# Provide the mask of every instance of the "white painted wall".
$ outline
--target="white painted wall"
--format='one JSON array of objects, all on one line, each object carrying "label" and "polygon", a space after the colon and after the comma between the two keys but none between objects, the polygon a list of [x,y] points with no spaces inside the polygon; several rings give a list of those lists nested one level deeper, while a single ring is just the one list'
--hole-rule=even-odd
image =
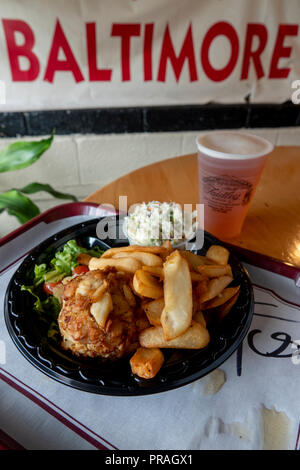
[{"label": "white painted wall", "polygon": [[[58,190],[74,194],[81,200],[98,189],[129,172],[154,162],[185,154],[196,152],[195,139],[201,132],[178,132],[174,133],[149,133],[133,134],[56,136],[51,148],[32,166],[18,171],[0,174],[0,192],[13,188],[20,188],[26,184],[34,181],[51,184]],[[293,128],[253,129],[247,131],[268,138],[274,145],[300,145],[300,127]],[[48,194],[40,193],[32,197],[42,211],[59,204],[68,202],[52,198]],[[20,225],[14,218],[4,213],[0,215],[0,238]],[[0,139],[0,150],[10,143],[20,139]],[[37,138],[28,137],[23,140],[32,140]]]}]

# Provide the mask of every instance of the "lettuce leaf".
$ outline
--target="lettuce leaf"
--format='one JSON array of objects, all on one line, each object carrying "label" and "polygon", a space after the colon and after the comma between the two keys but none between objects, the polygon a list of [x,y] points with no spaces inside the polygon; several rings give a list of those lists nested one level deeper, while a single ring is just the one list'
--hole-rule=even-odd
[{"label": "lettuce leaf", "polygon": [[35,290],[34,286],[28,286],[22,285],[20,290],[29,292],[35,299],[34,308],[40,315],[41,319],[47,320],[46,319],[45,315],[56,320],[61,309],[61,303],[57,298],[53,296],[49,296],[45,299],[42,298],[42,295],[39,295]]},{"label": "lettuce leaf", "polygon": [[75,240],[70,240],[64,245],[62,250],[58,251],[48,265],[44,263],[34,266],[34,276],[32,285],[22,286],[20,290],[29,292],[35,299],[34,306],[35,311],[38,313],[41,320],[49,325],[48,333],[48,337],[55,339],[59,337],[59,331],[57,321],[58,316],[61,309],[61,303],[55,296],[51,295],[47,296],[43,290],[42,286],[44,282],[57,282],[67,276],[71,275],[74,268],[79,265],[77,258],[80,253],[85,253],[95,257],[100,257],[103,252],[98,246],[91,249],[87,249],[78,245]]},{"label": "lettuce leaf", "polygon": [[100,257],[103,252],[98,246],[91,249],[87,249],[78,245],[75,240],[69,240],[64,246],[62,250],[57,252],[52,260],[51,260],[49,269],[45,264],[36,265],[34,269],[34,278],[33,285],[37,286],[44,282],[58,282],[63,278],[72,274],[72,270],[78,265],[77,258],[80,253],[85,253],[95,257]]}]

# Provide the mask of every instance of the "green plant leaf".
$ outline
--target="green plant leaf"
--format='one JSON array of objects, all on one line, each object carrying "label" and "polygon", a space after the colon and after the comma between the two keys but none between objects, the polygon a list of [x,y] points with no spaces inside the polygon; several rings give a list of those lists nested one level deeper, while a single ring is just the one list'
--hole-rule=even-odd
[{"label": "green plant leaf", "polygon": [[39,159],[42,154],[51,146],[53,139],[54,134],[54,130],[49,138],[38,141],[22,142],[16,142],[9,145],[3,149],[0,153],[0,173],[25,168],[29,166]]},{"label": "green plant leaf", "polygon": [[18,190],[21,192],[27,194],[33,194],[37,192],[43,191],[47,192],[53,196],[54,197],[60,199],[66,199],[70,200],[77,201],[77,198],[73,195],[66,193],[59,192],[57,191],[48,184],[44,184],[36,182],[29,184],[23,188]]},{"label": "green plant leaf", "polygon": [[40,210],[29,198],[25,196],[18,190],[13,189],[11,190],[0,194],[0,211],[7,210],[8,214],[15,216],[21,224],[23,224],[37,215],[40,214]]}]

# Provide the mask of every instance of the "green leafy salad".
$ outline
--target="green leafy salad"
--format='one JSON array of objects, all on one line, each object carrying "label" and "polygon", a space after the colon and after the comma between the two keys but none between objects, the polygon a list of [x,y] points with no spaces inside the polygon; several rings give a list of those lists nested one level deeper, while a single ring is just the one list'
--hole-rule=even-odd
[{"label": "green leafy salad", "polygon": [[61,300],[53,294],[53,288],[59,285],[62,280],[66,277],[74,274],[80,265],[77,259],[79,254],[87,254],[94,257],[99,257],[105,251],[96,246],[90,250],[78,245],[75,240],[70,240],[65,244],[61,250],[57,251],[55,255],[48,264],[45,263],[34,266],[32,285],[22,285],[21,290],[29,292],[35,299],[34,306],[35,311],[39,314],[40,319],[50,325],[47,336],[55,338],[59,334],[57,320],[58,315],[61,309]]}]

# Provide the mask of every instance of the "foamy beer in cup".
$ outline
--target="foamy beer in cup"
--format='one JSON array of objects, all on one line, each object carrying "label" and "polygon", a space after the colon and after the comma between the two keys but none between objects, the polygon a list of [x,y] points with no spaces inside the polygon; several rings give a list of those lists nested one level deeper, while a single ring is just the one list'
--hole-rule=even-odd
[{"label": "foamy beer in cup", "polygon": [[231,238],[239,235],[252,198],[268,156],[273,149],[273,145],[265,139],[251,134],[229,131],[214,131],[202,135],[197,138],[200,197],[200,203],[204,204],[204,229],[217,237]]}]

